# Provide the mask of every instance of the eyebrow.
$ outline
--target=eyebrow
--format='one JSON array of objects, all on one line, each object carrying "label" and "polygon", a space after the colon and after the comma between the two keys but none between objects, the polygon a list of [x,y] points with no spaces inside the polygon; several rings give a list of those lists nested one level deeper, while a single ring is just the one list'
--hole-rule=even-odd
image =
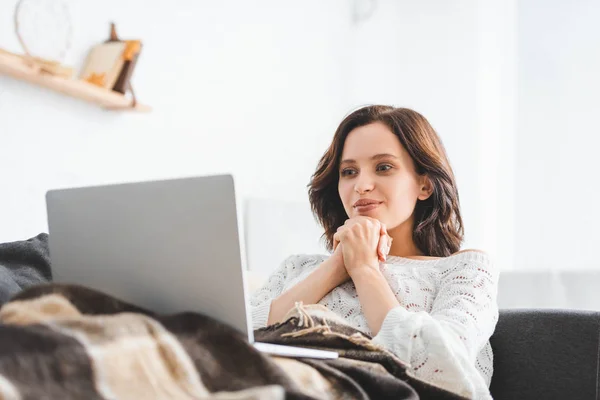
[{"label": "eyebrow", "polygon": [[[398,159],[400,158],[391,154],[385,153],[381,153],[383,154],[377,154],[371,157],[371,160],[377,160],[390,157],[393,158]],[[340,165],[350,163],[356,163],[356,161],[352,159],[347,159],[340,162]]]}]

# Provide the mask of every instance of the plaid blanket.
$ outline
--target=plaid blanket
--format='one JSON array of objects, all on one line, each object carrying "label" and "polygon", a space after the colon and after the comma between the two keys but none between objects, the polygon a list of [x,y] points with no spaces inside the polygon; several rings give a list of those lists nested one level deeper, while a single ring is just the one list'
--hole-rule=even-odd
[{"label": "plaid blanket", "polygon": [[296,305],[282,323],[256,331],[254,336],[258,341],[310,347],[337,351],[341,358],[334,360],[299,359],[269,356],[257,351],[242,334],[219,322],[197,313],[184,313],[164,316],[85,287],[50,283],[52,276],[47,243],[48,235],[42,234],[25,241],[0,244],[0,374],[0,399],[297,399],[459,399],[456,395],[419,380],[410,374],[410,368],[384,349],[374,346],[369,337],[354,329],[324,307]]},{"label": "plaid blanket", "polygon": [[88,288],[70,285],[42,284],[23,290],[0,309],[0,399],[341,399],[456,399],[460,397],[410,376],[410,368],[390,353],[374,345],[368,337],[350,327],[324,307],[296,305],[283,322],[254,332],[258,341],[304,346],[338,351],[341,358],[334,360],[298,359],[269,356],[259,352],[247,342],[245,335],[217,321],[197,313],[184,313],[166,316],[158,315]]}]

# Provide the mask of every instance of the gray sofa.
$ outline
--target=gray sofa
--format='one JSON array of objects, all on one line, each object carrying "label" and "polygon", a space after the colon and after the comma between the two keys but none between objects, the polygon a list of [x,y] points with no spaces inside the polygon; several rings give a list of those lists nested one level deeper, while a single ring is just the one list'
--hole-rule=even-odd
[{"label": "gray sofa", "polygon": [[496,330],[491,339],[491,343],[494,353],[494,373],[491,385],[492,396],[496,400],[550,400],[554,399],[577,400],[585,400],[600,399],[599,366],[600,312],[588,311],[533,309],[507,309],[501,311]]}]

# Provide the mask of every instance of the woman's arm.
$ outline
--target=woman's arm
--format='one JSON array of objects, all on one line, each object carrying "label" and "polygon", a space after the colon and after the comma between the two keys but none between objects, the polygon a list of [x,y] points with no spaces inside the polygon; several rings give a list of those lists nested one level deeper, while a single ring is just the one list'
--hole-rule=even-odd
[{"label": "woman's arm", "polygon": [[378,333],[386,317],[391,310],[400,306],[400,304],[385,278],[377,266],[372,268],[362,268],[358,269],[351,276],[356,288],[364,315],[371,331],[374,336]]},{"label": "woman's arm", "polygon": [[[400,305],[389,311],[373,341],[393,352],[400,359],[410,364],[412,373],[425,380],[434,381],[443,387],[471,398],[489,398],[488,387],[492,372],[492,360],[483,360],[482,371],[475,369],[476,360],[493,333],[498,319],[497,292],[498,272],[486,253],[471,251],[452,257],[452,263],[439,272],[438,292],[434,300],[431,313],[410,311]],[[374,295],[363,292],[363,296]]]},{"label": "woman's arm", "polygon": [[349,279],[349,277],[343,264],[343,259],[341,256],[341,247],[338,247],[332,256],[323,262],[303,280],[273,300],[271,305],[267,323],[269,325],[282,321],[289,310],[294,306],[296,302],[302,302],[305,304],[313,304],[317,303],[332,290]]},{"label": "woman's arm", "polygon": [[[271,275],[266,285],[254,294],[251,302],[253,321],[253,325],[255,329],[281,321],[297,301],[306,304],[316,304],[333,289],[350,279],[345,263],[343,245],[334,239],[334,253],[314,269],[308,276],[284,293],[283,288],[293,279],[310,267],[314,268],[314,264],[294,265],[293,256],[285,261],[280,269]],[[375,259],[385,260],[385,256],[389,253],[389,247],[391,240],[386,230],[377,228],[373,238],[377,251],[373,254]]]},{"label": "woman's arm", "polygon": [[[298,300],[306,304],[312,304],[316,303],[334,288],[346,281],[349,277],[343,265],[343,259],[340,246],[331,256],[325,260],[320,256],[313,256],[293,255],[287,258],[270,276],[265,284],[251,296],[250,302],[252,317],[253,329],[259,329],[275,322],[281,321]],[[314,269],[308,276],[284,293],[284,289],[288,284],[306,271],[308,269]]]}]

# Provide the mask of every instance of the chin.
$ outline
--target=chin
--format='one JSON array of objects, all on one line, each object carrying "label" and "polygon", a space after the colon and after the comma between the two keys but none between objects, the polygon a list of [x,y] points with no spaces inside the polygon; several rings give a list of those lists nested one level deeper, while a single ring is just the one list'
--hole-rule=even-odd
[{"label": "chin", "polygon": [[357,216],[365,216],[377,219],[378,220],[383,223],[382,218],[381,212],[379,209],[376,209],[367,211],[361,212],[357,212],[356,210],[354,214]]},{"label": "chin", "polygon": [[378,214],[377,210],[371,210],[369,211],[359,212],[355,212],[355,215],[367,216],[375,218],[377,218]]}]

